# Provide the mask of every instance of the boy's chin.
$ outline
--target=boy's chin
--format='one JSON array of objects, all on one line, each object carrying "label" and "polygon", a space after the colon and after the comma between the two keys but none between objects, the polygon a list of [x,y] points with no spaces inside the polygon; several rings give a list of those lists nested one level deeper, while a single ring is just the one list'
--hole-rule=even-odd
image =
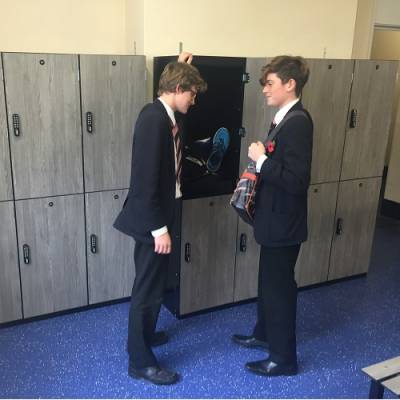
[{"label": "boy's chin", "polygon": [[188,111],[190,107],[186,108],[178,109],[177,111],[181,113],[182,114],[186,114]]}]

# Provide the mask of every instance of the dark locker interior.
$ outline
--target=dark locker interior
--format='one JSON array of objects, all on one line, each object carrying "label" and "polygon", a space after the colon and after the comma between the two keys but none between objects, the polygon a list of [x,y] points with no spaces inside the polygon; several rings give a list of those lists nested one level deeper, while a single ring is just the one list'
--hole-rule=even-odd
[{"label": "dark locker interior", "polygon": [[[208,87],[206,92],[197,94],[195,105],[191,107],[186,115],[177,115],[182,131],[183,145],[182,189],[183,199],[189,199],[233,193],[237,181],[239,166],[244,85],[246,58],[195,56],[193,63],[207,83]],[[162,72],[167,63],[177,60],[177,56],[154,57],[154,98],[157,97],[158,83]],[[218,139],[221,135],[225,135],[225,148],[218,152]]]}]

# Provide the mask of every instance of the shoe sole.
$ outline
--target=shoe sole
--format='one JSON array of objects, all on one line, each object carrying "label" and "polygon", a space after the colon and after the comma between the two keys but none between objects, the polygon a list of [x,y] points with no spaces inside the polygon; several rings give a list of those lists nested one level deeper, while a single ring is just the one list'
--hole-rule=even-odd
[{"label": "shoe sole", "polygon": [[218,129],[214,135],[213,140],[213,145],[214,143],[214,139],[215,141],[219,140],[219,136],[227,136],[227,143],[225,143],[225,141],[226,140],[222,139],[224,143],[224,147],[226,144],[225,152],[228,147],[229,147],[230,141],[230,134],[228,129],[224,127],[222,127]]},{"label": "shoe sole", "polygon": [[168,382],[159,382],[153,381],[143,376],[132,371],[128,371],[128,375],[132,378],[138,380],[142,379],[156,385],[171,385],[177,383],[179,380],[179,376],[176,377],[174,381]]},{"label": "shoe sole", "polygon": [[246,367],[246,370],[252,373],[260,376],[269,377],[289,376],[294,376],[298,374],[298,371],[294,371],[276,374],[269,374],[263,373],[259,371],[256,371]]}]

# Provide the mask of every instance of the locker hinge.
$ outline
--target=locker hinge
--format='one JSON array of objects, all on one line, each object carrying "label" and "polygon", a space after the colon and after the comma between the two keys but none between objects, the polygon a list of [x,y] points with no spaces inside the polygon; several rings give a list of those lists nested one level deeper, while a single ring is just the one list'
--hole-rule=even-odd
[{"label": "locker hinge", "polygon": [[144,80],[147,81],[147,71],[145,68],[144,73]]},{"label": "locker hinge", "polygon": [[78,82],[80,82],[80,71],[78,68],[77,72]]},{"label": "locker hinge", "polygon": [[351,83],[350,83],[352,86],[354,79],[354,72],[352,72]]},{"label": "locker hinge", "polygon": [[249,83],[250,81],[250,74],[246,72],[244,74],[243,72],[242,78],[242,82],[245,83]]}]

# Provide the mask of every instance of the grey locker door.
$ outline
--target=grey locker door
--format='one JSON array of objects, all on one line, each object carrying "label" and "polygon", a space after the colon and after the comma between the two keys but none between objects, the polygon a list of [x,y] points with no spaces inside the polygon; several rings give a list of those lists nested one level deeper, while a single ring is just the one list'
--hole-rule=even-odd
[{"label": "grey locker door", "polygon": [[253,142],[264,140],[269,129],[270,124],[277,110],[276,107],[267,107],[265,97],[262,91],[263,89],[259,82],[261,75],[261,68],[268,63],[271,59],[263,58],[248,58],[246,61],[246,71],[249,75],[250,81],[245,85],[243,111],[243,126],[246,131],[246,135],[241,142],[240,167],[240,174],[249,163],[248,154],[248,147]]},{"label": "grey locker door", "polygon": [[14,175],[15,197],[19,199],[78,193],[83,192],[82,161],[82,154],[78,65],[78,57],[73,55],[30,54],[3,53],[5,84],[9,126],[13,127],[13,119],[18,115],[20,125],[19,136],[10,131],[11,153]]},{"label": "grey locker door", "polygon": [[87,305],[87,280],[85,256],[84,207],[83,195],[74,195],[37,199],[33,199],[16,201],[17,225],[18,232],[21,276],[24,316],[25,318],[72,308]]},{"label": "grey locker door", "polygon": [[260,247],[256,242],[254,236],[253,227],[245,223],[238,216],[238,230],[236,250],[236,264],[235,273],[234,296],[234,300],[235,302],[252,298],[257,297],[259,263]]},{"label": "grey locker door", "polygon": [[333,182],[339,180],[345,136],[354,61],[350,60],[307,60],[310,68],[310,74],[309,81],[305,86],[302,98],[303,105],[310,113],[313,119],[314,125],[311,183]]},{"label": "grey locker door", "polygon": [[[111,189],[121,189],[129,187],[133,127],[138,115],[146,100],[145,63],[145,56],[112,56],[80,55],[82,102],[83,138],[85,168],[85,187],[87,192]],[[92,125],[88,127],[87,113],[91,113]]]},{"label": "grey locker door", "polygon": [[338,188],[338,182],[330,183],[311,185],[308,194],[308,240],[302,244],[295,269],[296,279],[298,286],[305,286],[320,283],[326,281],[328,277],[329,263],[329,259],[334,228],[336,204]]},{"label": "grey locker door", "polygon": [[237,224],[237,218],[229,203],[230,196],[214,197],[183,201],[182,216],[181,268],[180,281],[180,314],[185,314],[233,302],[233,293]]},{"label": "grey locker door", "polygon": [[17,241],[15,225],[14,207],[12,202],[0,202],[0,291],[0,323],[16,320],[22,317],[20,280],[18,264]]},{"label": "grey locker door", "polygon": [[134,240],[130,237],[121,233],[113,228],[112,224],[120,211],[127,194],[127,190],[99,192],[86,194],[87,239],[89,304],[112,300],[130,296],[135,275],[134,258]]},{"label": "grey locker door", "polygon": [[3,81],[2,79],[3,75],[1,59],[0,60],[0,129],[0,201],[11,200],[13,199],[12,186],[11,169],[9,151],[9,147],[7,125],[7,120],[5,103]]},{"label": "grey locker door", "polygon": [[[391,119],[392,107],[398,61],[383,61],[357,60],[355,63],[354,78],[351,97],[349,118],[344,151],[341,180],[370,177],[382,176],[389,129]],[[352,116],[356,114],[355,128],[350,127]]]},{"label": "grey locker door", "polygon": [[375,225],[378,202],[381,184],[381,178],[368,178],[370,179],[353,180],[340,183],[336,215],[336,232],[333,239],[328,280],[331,280],[364,273],[368,271]]}]

